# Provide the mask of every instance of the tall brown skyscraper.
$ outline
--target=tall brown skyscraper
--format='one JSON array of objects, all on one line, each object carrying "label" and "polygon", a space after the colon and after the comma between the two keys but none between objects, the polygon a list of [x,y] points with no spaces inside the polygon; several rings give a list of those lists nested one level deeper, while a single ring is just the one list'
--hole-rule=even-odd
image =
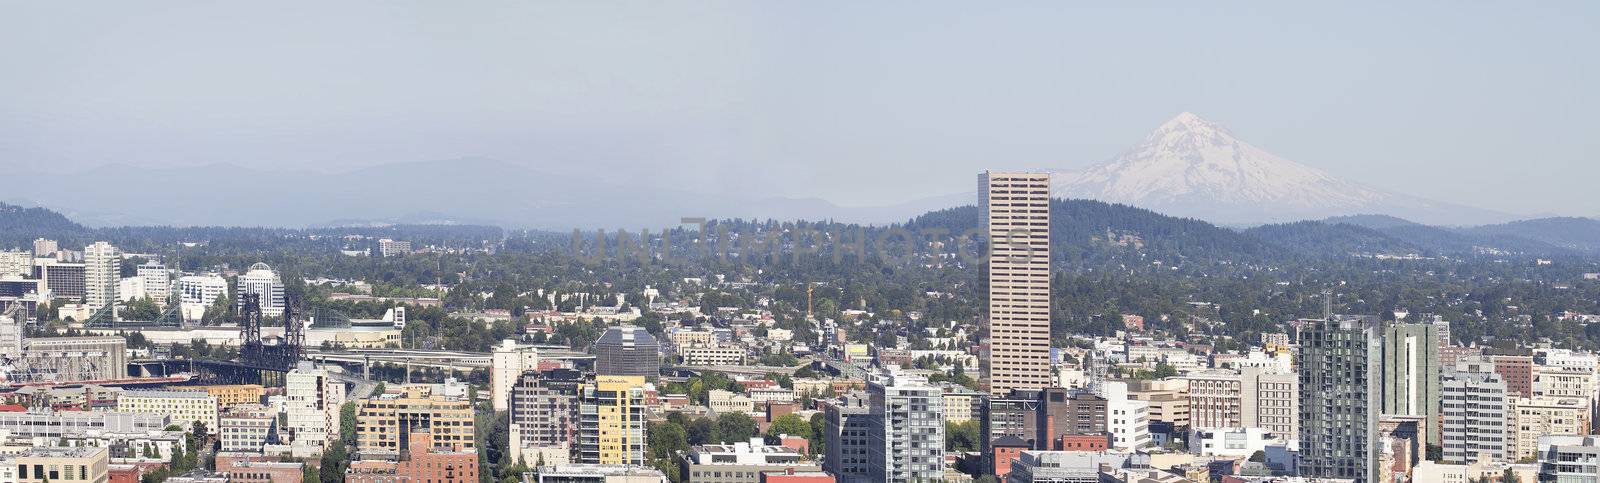
[{"label": "tall brown skyscraper", "polygon": [[987,271],[989,301],[987,313],[989,332],[988,356],[983,360],[984,382],[993,396],[1005,396],[1015,389],[1041,389],[1050,386],[1050,187],[1050,179],[1048,173],[1018,173],[984,172],[979,179],[979,205],[983,210],[983,224],[989,236],[990,256]]}]

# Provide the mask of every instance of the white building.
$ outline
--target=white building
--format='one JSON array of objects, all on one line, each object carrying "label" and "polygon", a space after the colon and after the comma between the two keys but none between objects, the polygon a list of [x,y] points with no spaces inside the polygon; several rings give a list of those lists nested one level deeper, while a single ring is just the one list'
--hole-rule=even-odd
[{"label": "white building", "polygon": [[221,451],[258,452],[265,446],[277,420],[276,413],[259,404],[242,404],[229,407],[219,415],[219,426],[216,432],[221,443]]},{"label": "white building", "polygon": [[537,350],[531,347],[519,347],[514,340],[506,339],[501,345],[494,348],[492,355],[491,380],[491,393],[494,411],[509,411],[512,391],[523,372],[536,370],[539,362]]},{"label": "white building", "polygon": [[168,303],[171,293],[171,272],[161,263],[146,263],[137,266],[137,278],[142,280],[143,296],[148,297],[158,304],[164,306]]},{"label": "white building", "polygon": [[244,306],[243,294],[252,293],[258,295],[261,309],[263,315],[276,317],[282,315],[285,305],[285,295],[283,282],[280,277],[271,267],[264,263],[256,263],[250,267],[246,273],[238,277],[236,293],[240,295],[235,303],[239,309]]},{"label": "white building", "polygon": [[181,309],[185,320],[198,320],[202,318],[206,310],[214,304],[218,299],[227,295],[228,291],[227,283],[225,279],[215,274],[182,276],[178,281]]},{"label": "white building", "polygon": [[117,248],[106,242],[97,242],[84,248],[85,278],[85,303],[92,312],[118,300],[118,284],[120,280],[119,267],[121,253]]},{"label": "white building", "polygon": [[1148,402],[1129,398],[1126,382],[1117,381],[1101,383],[1099,395],[1107,400],[1107,430],[1111,435],[1111,447],[1117,451],[1131,452],[1152,445],[1148,427]]},{"label": "white building", "polygon": [[117,287],[118,301],[125,303],[144,298],[146,295],[144,281],[141,277],[127,277],[118,279]]},{"label": "white building", "polygon": [[1203,456],[1216,456],[1229,458],[1248,457],[1259,451],[1265,451],[1267,446],[1280,445],[1284,443],[1282,438],[1262,428],[1252,427],[1237,427],[1239,428],[1192,429],[1189,441],[1189,452]]},{"label": "white building", "polygon": [[378,248],[380,255],[384,257],[403,256],[412,252],[412,246],[411,242],[388,239],[380,239],[378,242]]},{"label": "white building", "polygon": [[1007,479],[1007,483],[1098,483],[1102,481],[1101,474],[1102,467],[1121,468],[1126,465],[1129,456],[1123,453],[1075,451],[1051,451],[1029,450],[1021,453],[1012,463]]},{"label": "white building", "polygon": [[297,367],[286,374],[284,408],[287,416],[285,429],[292,435],[292,452],[299,456],[320,454],[329,442],[338,440],[340,433],[340,409],[345,400],[345,388],[343,383],[330,376],[326,369],[317,368],[309,362],[301,362]]},{"label": "white building", "polygon": [[736,366],[744,364],[746,352],[743,348],[735,346],[704,346],[700,347],[692,347],[680,348],[678,352],[682,359],[683,366]]},{"label": "white building", "polygon": [[1455,369],[1444,371],[1441,387],[1441,409],[1442,461],[1446,463],[1465,464],[1485,459],[1497,461],[1514,455],[1516,446],[1510,424],[1514,423],[1514,413],[1508,412],[1507,388],[1500,374],[1493,372],[1492,363],[1485,362],[1476,366],[1472,359],[1459,361]]}]

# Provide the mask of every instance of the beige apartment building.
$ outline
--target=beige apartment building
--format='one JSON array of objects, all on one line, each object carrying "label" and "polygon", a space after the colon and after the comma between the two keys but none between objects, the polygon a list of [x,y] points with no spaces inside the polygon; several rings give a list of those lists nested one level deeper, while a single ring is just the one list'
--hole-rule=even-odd
[{"label": "beige apartment building", "polygon": [[222,408],[242,404],[260,404],[265,394],[264,386],[252,384],[240,384],[235,385],[189,386],[180,386],[168,388],[177,391],[193,391],[204,392],[216,397],[218,403]]},{"label": "beige apartment building", "polygon": [[123,412],[157,414],[169,416],[174,423],[187,427],[196,422],[204,423],[206,427],[214,429],[218,427],[218,405],[216,397],[204,392],[192,391],[150,390],[130,390],[124,392],[118,399],[117,410]]},{"label": "beige apartment building", "polygon": [[1189,381],[1181,378],[1171,378],[1158,380],[1128,381],[1128,395],[1130,399],[1145,401],[1148,405],[1148,416],[1150,420],[1167,422],[1176,427],[1185,427],[1190,425]]},{"label": "beige apartment building", "polygon": [[407,385],[394,392],[387,392],[363,401],[357,415],[357,449],[363,457],[397,458],[408,453],[409,434],[414,431],[428,431],[432,436],[432,445],[455,451],[474,450],[474,422],[471,404],[467,399],[434,394],[430,385]]},{"label": "beige apartment building", "polygon": [[103,447],[81,446],[79,447],[32,447],[17,453],[0,456],[0,464],[7,468],[6,480],[21,483],[67,482],[80,483],[104,483],[108,481],[109,450]]},{"label": "beige apartment building", "polygon": [[1266,372],[1258,368],[1246,368],[1239,371],[1214,371],[1192,374],[1186,377],[1188,381],[1189,415],[1190,425],[1195,428],[1261,427],[1275,434],[1291,439],[1298,437],[1298,378],[1296,374]]},{"label": "beige apartment building", "polygon": [[1005,396],[1017,389],[1044,389],[1051,384],[1050,351],[1050,177],[1048,173],[1022,173],[984,172],[979,179],[979,204],[989,241],[988,284],[989,302],[986,314],[989,328],[988,357],[982,359],[983,380],[992,396]]},{"label": "beige apartment building", "polygon": [[1586,400],[1573,397],[1556,398],[1552,397],[1536,397],[1532,398],[1507,398],[1511,403],[1508,411],[1512,417],[1507,431],[1511,433],[1508,438],[1509,446],[1514,452],[1508,459],[1515,461],[1537,455],[1539,437],[1549,435],[1586,435],[1589,431],[1589,410]]}]

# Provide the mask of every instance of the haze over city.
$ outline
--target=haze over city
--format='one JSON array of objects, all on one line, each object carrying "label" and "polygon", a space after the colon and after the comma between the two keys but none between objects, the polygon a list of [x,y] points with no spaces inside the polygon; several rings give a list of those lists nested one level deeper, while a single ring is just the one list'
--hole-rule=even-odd
[{"label": "haze over city", "polygon": [[[1083,6],[1043,2],[980,4],[948,2],[802,3],[489,2],[466,6],[403,2],[344,2],[332,4],[91,3],[12,2],[0,18],[0,93],[0,166],[19,173],[92,173],[109,164],[144,170],[226,164],[254,170],[300,172],[312,177],[398,163],[426,163],[439,170],[460,159],[490,159],[547,173],[554,183],[645,185],[819,199],[843,206],[880,206],[972,192],[972,174],[995,165],[1054,172],[1086,169],[1115,157],[1174,115],[1193,111],[1274,154],[1376,189],[1502,213],[1509,219],[1541,215],[1600,215],[1588,184],[1600,171],[1595,158],[1600,104],[1591,87],[1600,83],[1596,5],[1582,1],[1531,4],[1422,2],[1401,5]],[[215,218],[137,217],[113,212],[103,223],[220,223]],[[159,173],[175,190],[218,181],[180,169]],[[334,219],[261,219],[240,218],[230,224],[312,224]],[[0,200],[54,205],[30,192]],[[58,207],[100,216],[109,207]]]},{"label": "haze over city", "polygon": [[1600,5],[1590,2],[1233,3],[619,0],[220,2],[138,0],[0,3],[0,414],[0,483],[1552,483],[1600,481],[1600,204],[1593,191],[1600,126]]}]

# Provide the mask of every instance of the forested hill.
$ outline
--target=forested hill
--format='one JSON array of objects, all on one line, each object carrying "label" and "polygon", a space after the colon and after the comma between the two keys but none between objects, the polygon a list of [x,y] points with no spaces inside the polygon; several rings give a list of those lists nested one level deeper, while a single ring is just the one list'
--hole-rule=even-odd
[{"label": "forested hill", "polygon": [[300,235],[321,235],[334,238],[346,235],[360,235],[373,238],[386,237],[412,241],[416,244],[441,244],[474,246],[487,241],[499,241],[505,232],[499,227],[474,225],[399,225],[376,227],[343,227],[300,229],[252,227],[186,227],[144,226],[92,228],[75,223],[63,215],[45,208],[27,208],[0,203],[0,250],[31,247],[33,239],[44,238],[58,241],[62,247],[81,247],[96,241],[109,241],[125,250],[146,250],[170,248],[174,244],[186,242],[225,242],[235,248],[266,250],[288,238]]},{"label": "forested hill", "polygon": [[[1368,215],[1260,226],[1242,230],[1225,229],[1200,220],[1173,217],[1134,207],[1088,200],[1056,200],[1052,203],[1052,234],[1059,259],[1066,261],[1080,260],[1108,247],[1131,248],[1143,253],[1146,258],[1176,262],[1200,259],[1238,263],[1271,262],[1322,257],[1435,257],[1458,258],[1479,256],[1566,257],[1600,257],[1600,221],[1586,218],[1546,218],[1479,227],[1456,228],[1428,226],[1388,216]],[[908,222],[910,229],[933,227],[957,233],[978,227],[980,213],[974,205],[931,212]]]},{"label": "forested hill", "polygon": [[[1177,265],[1197,262],[1258,264],[1318,258],[1371,257],[1569,256],[1592,257],[1600,255],[1600,221],[1584,218],[1549,218],[1470,228],[1433,227],[1391,217],[1371,215],[1261,226],[1240,230],[1224,228],[1200,220],[1174,217],[1135,207],[1089,200],[1057,199],[1052,201],[1052,230],[1054,257],[1068,266],[1094,266],[1106,261]],[[472,244],[503,239],[501,228],[465,225],[399,225],[383,227],[340,227],[309,229],[214,227],[139,227],[87,228],[52,210],[0,204],[0,247],[26,247],[35,237],[58,239],[65,246],[78,246],[102,239],[134,249],[155,245],[194,241],[228,241],[243,245],[266,246],[283,237],[296,234],[359,235],[405,239],[420,243]],[[957,234],[979,229],[980,212],[971,205],[930,212],[909,220],[904,227],[914,232],[931,229]],[[763,225],[780,226],[794,223],[770,221]]]},{"label": "forested hill", "polygon": [[[1250,236],[1198,220],[1172,217],[1130,206],[1087,200],[1069,200],[1057,199],[1052,201],[1051,222],[1052,248],[1056,259],[1070,262],[1083,261],[1110,250],[1144,254],[1155,262],[1167,258],[1174,264],[1186,259],[1224,260],[1241,262],[1262,261],[1275,257],[1277,248]],[[978,229],[981,215],[976,206],[964,206],[929,213],[911,220],[906,227],[914,231],[933,228],[955,233]]]},{"label": "forested hill", "polygon": [[84,227],[70,220],[62,214],[43,208],[30,208],[0,203],[0,247],[28,245],[34,239],[40,237],[59,237],[68,236],[75,237],[87,231]]}]

